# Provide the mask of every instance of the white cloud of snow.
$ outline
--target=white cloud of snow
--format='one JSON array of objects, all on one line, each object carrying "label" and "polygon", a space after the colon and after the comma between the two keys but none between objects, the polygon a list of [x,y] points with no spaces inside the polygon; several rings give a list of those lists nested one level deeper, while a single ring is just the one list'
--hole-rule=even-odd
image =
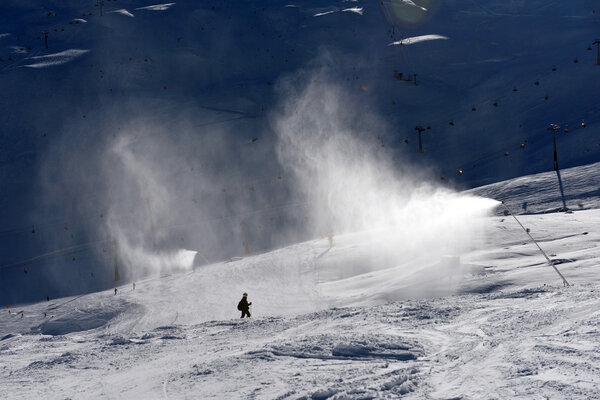
[{"label": "white cloud of snow", "polygon": [[443,255],[458,255],[471,248],[483,229],[483,218],[499,203],[494,200],[459,194],[432,184],[424,173],[407,164],[401,165],[382,148],[376,137],[388,129],[383,122],[360,106],[352,103],[344,89],[327,83],[327,75],[323,73],[315,76],[303,76],[296,81],[291,80],[284,85],[285,106],[274,120],[274,127],[279,137],[277,153],[282,166],[295,180],[296,197],[309,203],[308,218],[313,224],[311,228],[322,235],[335,235],[360,231],[371,232],[374,238],[373,256],[394,259],[398,263],[406,259],[421,259],[428,262],[438,262]]}]

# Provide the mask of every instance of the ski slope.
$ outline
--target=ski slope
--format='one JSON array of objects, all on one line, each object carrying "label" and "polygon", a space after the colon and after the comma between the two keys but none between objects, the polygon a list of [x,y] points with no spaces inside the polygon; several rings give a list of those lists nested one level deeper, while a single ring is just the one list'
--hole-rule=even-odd
[{"label": "ski slope", "polygon": [[[424,0],[195,1],[157,2],[141,0],[3,0],[0,4],[0,222],[0,394],[9,399],[121,398],[308,399],[598,398],[600,369],[598,280],[600,200],[600,128],[595,40],[600,13],[597,2]],[[548,124],[557,123],[558,154],[569,213],[562,213]],[[499,201],[511,209],[571,284],[567,288]],[[240,320],[235,306],[245,291],[253,305],[251,320]]]},{"label": "ski slope", "polygon": [[[330,0],[229,2],[220,0],[163,2],[141,1],[5,0],[0,3],[0,72],[2,124],[0,131],[0,243],[0,303],[28,302],[107,289],[114,283],[114,258],[119,260],[121,280],[131,282],[149,274],[138,262],[140,256],[186,249],[200,252],[210,262],[245,254],[243,220],[250,252],[262,252],[345,230],[316,224],[325,219],[309,180],[297,173],[312,164],[318,177],[331,172],[333,161],[344,161],[348,169],[367,154],[372,170],[394,171],[413,180],[409,192],[426,185],[464,189],[552,169],[552,140],[547,128],[550,123],[562,125],[557,137],[560,167],[581,166],[600,160],[597,64],[594,44],[600,12],[595,2],[502,1],[387,0],[379,2]],[[365,193],[351,177],[330,176],[332,182],[352,181],[343,190]],[[333,184],[319,183],[317,197],[324,202]],[[420,153],[417,125],[424,128]],[[328,149],[311,155],[309,150]]]},{"label": "ski slope", "polygon": [[[597,164],[568,170],[564,172],[565,187],[586,187],[591,190],[571,194],[568,203],[586,205],[570,213],[533,213],[517,215],[571,284],[567,288],[511,216],[498,215],[483,217],[485,228],[473,245],[462,254],[395,259],[373,256],[373,247],[383,252],[386,236],[363,231],[334,237],[331,249],[327,238],[308,241],[261,254],[195,267],[191,270],[144,280],[114,290],[11,307],[0,316],[0,387],[7,398],[229,398],[233,399],[314,398],[524,398],[596,398],[599,385],[600,293],[597,271],[600,257],[598,225],[600,221],[596,176],[589,171],[597,170]],[[559,200],[548,188],[554,173],[545,173],[474,189],[480,195],[495,193],[516,203],[531,201],[532,193],[541,193],[537,207],[552,209]],[[245,290],[253,304],[251,320],[240,320],[235,305]]]}]

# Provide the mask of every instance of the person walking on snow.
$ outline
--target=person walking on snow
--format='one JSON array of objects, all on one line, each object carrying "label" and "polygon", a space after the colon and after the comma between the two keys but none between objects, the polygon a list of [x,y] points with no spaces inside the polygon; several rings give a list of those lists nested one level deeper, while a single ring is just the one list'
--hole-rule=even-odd
[{"label": "person walking on snow", "polygon": [[243,318],[247,315],[248,319],[251,315],[249,311],[249,306],[253,303],[248,303],[247,298],[247,293],[243,293],[243,297],[242,298],[238,304],[238,310],[242,312],[241,317],[242,318]]}]

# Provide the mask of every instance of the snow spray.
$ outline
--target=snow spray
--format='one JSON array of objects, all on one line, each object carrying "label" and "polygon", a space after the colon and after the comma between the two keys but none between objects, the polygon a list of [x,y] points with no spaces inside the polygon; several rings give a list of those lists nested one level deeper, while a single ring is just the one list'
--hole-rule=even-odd
[{"label": "snow spray", "polygon": [[370,234],[371,258],[379,260],[377,269],[394,267],[409,262],[408,269],[436,263],[444,256],[458,256],[472,249],[486,227],[485,219],[497,205],[497,201],[460,193],[441,187],[429,178],[429,173],[402,160],[380,145],[376,137],[390,129],[382,119],[368,112],[368,107],[352,103],[344,88],[329,84],[326,77],[318,77],[282,83],[286,100],[284,106],[273,123],[278,139],[277,155],[284,171],[295,183],[292,187],[295,196],[307,205],[307,228],[313,232],[313,236],[332,234],[339,235],[361,232]]}]

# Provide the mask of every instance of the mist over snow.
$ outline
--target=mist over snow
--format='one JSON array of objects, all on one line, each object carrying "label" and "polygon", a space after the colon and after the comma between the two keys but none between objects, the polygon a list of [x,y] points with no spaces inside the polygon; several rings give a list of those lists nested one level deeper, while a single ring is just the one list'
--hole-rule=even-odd
[{"label": "mist over snow", "polygon": [[380,244],[374,246],[372,255],[386,256],[392,259],[420,257],[425,254],[434,260],[444,254],[458,254],[473,245],[473,239],[481,235],[484,217],[497,205],[498,201],[461,194],[431,182],[426,173],[415,173],[412,166],[401,160],[394,160],[379,143],[372,140],[372,132],[378,132],[383,136],[390,127],[370,111],[368,106],[354,103],[345,89],[330,83],[326,71],[320,71],[308,77],[301,74],[282,84],[285,101],[281,113],[273,118],[278,138],[277,154],[285,174],[293,178],[292,195],[306,204],[305,219],[313,235],[322,236],[364,231],[374,236]]}]

